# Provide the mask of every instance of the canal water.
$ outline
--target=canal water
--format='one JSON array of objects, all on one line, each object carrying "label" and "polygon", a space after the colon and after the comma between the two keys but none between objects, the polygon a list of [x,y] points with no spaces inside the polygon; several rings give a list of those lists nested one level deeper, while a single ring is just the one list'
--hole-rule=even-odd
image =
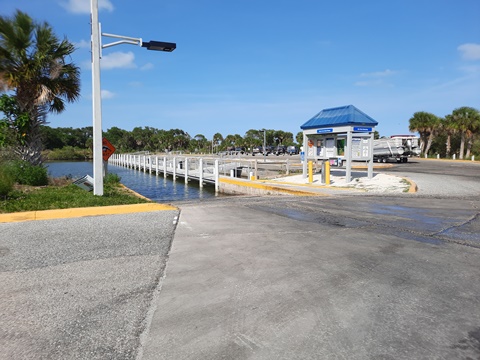
[{"label": "canal water", "polygon": [[[171,177],[164,178],[162,173],[159,177],[154,174],[145,173],[141,171],[108,164],[108,172],[117,174],[121,179],[121,183],[138,193],[156,202],[162,202],[199,199],[212,198],[216,196],[213,185],[206,185],[202,188],[199,187],[197,182],[190,182],[186,185],[183,179],[178,179],[174,182]],[[76,179],[80,178],[88,174],[93,177],[93,162],[70,162],[59,161],[46,163],[49,175],[53,177],[60,177],[67,176]]]}]

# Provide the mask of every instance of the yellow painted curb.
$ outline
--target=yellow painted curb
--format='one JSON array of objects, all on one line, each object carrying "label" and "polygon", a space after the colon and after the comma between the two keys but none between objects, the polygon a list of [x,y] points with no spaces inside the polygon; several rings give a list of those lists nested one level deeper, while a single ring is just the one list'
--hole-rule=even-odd
[{"label": "yellow painted curb", "polygon": [[416,183],[413,181],[407,178],[401,178],[410,183],[410,186],[408,191],[406,192],[411,193],[416,193],[418,191],[418,187]]},{"label": "yellow painted curb", "polygon": [[227,178],[219,178],[220,182],[229,184],[258,189],[266,191],[272,191],[284,193],[297,196],[331,196],[328,194],[320,193],[289,189],[277,186],[270,185],[266,185],[255,182],[243,181],[235,180]]},{"label": "yellow painted curb", "polygon": [[168,210],[177,210],[177,208],[171,205],[155,203],[147,203],[143,204],[121,205],[114,206],[92,207],[62,209],[34,211],[5,214],[0,214],[0,223],[38,220],[42,220],[66,218],[70,218],[105,215],[125,214],[130,213],[148,212]]}]

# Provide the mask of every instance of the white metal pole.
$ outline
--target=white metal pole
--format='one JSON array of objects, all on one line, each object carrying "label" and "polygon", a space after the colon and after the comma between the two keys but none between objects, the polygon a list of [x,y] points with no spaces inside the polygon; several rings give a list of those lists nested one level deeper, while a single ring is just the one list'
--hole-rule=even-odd
[{"label": "white metal pole", "polygon": [[215,161],[215,166],[214,171],[215,175],[215,192],[218,192],[219,190],[219,161],[217,158]]},{"label": "white metal pole", "polygon": [[92,88],[93,110],[93,159],[94,195],[103,196],[103,162],[102,139],[102,125],[101,102],[100,71],[100,47],[101,49],[98,13],[98,0],[91,0],[91,40],[92,62]]},{"label": "white metal pole", "polygon": [[368,153],[369,158],[368,163],[368,179],[372,179],[373,177],[373,146],[374,134],[373,129],[368,140],[369,154]]},{"label": "white metal pole", "polygon": [[352,180],[351,177],[352,156],[352,129],[351,126],[347,132],[347,140],[345,152],[346,154],[346,182],[348,183]]},{"label": "white metal pole", "polygon": [[203,187],[203,158],[200,158],[199,161],[199,186],[200,188]]}]

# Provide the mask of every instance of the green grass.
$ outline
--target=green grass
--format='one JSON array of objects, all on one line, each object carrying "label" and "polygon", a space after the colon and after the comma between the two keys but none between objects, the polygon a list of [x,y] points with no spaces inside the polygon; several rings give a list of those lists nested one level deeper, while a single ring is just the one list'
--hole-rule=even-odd
[{"label": "green grass", "polygon": [[11,191],[6,199],[0,198],[0,213],[7,213],[29,211],[56,209],[119,205],[146,203],[150,201],[138,197],[115,182],[111,183],[106,182],[104,186],[104,196],[95,196],[92,192],[88,192],[72,184],[64,185],[51,185],[43,187],[25,187]]}]

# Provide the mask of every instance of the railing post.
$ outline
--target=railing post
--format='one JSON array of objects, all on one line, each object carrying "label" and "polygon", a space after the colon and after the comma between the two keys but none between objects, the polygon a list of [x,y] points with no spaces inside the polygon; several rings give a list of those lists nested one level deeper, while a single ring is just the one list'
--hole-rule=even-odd
[{"label": "railing post", "polygon": [[219,161],[217,158],[215,161],[215,166],[214,170],[215,174],[215,192],[218,192],[219,190]]},{"label": "railing post", "polygon": [[199,187],[203,187],[203,158],[200,158],[199,161]]},{"label": "railing post", "polygon": [[167,176],[167,160],[165,155],[163,158],[163,162],[164,178],[168,177]]},{"label": "railing post", "polygon": [[145,155],[143,155],[143,170],[146,174],[147,170],[146,163],[147,156]]},{"label": "railing post", "polygon": [[184,164],[184,170],[185,180],[185,184],[188,184],[188,159],[189,158],[185,157]]},{"label": "railing post", "polygon": [[173,180],[176,181],[176,157],[174,157],[173,160]]}]

